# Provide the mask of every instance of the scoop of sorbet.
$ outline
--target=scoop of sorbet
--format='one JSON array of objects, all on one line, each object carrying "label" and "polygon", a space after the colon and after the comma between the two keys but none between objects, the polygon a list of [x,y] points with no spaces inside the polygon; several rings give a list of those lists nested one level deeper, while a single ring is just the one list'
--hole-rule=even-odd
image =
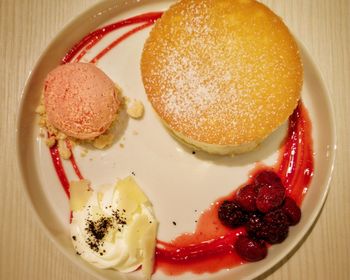
[{"label": "scoop of sorbet", "polygon": [[44,88],[44,102],[49,123],[67,135],[79,139],[92,139],[104,133],[110,126],[116,117],[120,103],[115,85],[111,79],[102,71],[93,64],[85,63],[69,63],[71,64],[60,65],[49,73],[45,79]]}]

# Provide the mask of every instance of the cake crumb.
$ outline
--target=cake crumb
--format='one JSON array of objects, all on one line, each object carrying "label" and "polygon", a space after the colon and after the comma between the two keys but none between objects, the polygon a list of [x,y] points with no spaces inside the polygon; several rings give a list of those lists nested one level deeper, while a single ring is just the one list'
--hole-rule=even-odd
[{"label": "cake crumb", "polygon": [[45,128],[46,126],[46,119],[42,116],[40,116],[38,124],[40,127]]},{"label": "cake crumb", "polygon": [[127,98],[127,113],[131,118],[135,119],[139,119],[143,117],[144,113],[144,106],[142,102],[138,100],[134,99],[135,100],[129,101]]},{"label": "cake crumb", "polygon": [[70,150],[67,146],[65,141],[63,140],[58,140],[58,150],[61,157],[66,160],[70,159],[71,155],[71,151]]},{"label": "cake crumb", "polygon": [[99,149],[103,149],[108,146],[112,144],[114,140],[114,136],[113,133],[106,133],[101,135],[95,139],[94,139],[92,143],[95,148]]},{"label": "cake crumb", "polygon": [[41,115],[45,114],[45,106],[43,104],[39,104],[41,105],[38,105],[35,111],[37,114]]},{"label": "cake crumb", "polygon": [[80,153],[80,156],[83,157],[87,156],[88,152],[88,149],[87,148],[83,148]]},{"label": "cake crumb", "polygon": [[65,140],[67,138],[67,134],[66,136],[63,132],[58,132],[57,136],[55,137],[59,140]]},{"label": "cake crumb", "polygon": [[45,142],[47,146],[47,147],[51,148],[52,147],[56,144],[56,140],[55,137],[52,136],[48,137],[45,141]]}]

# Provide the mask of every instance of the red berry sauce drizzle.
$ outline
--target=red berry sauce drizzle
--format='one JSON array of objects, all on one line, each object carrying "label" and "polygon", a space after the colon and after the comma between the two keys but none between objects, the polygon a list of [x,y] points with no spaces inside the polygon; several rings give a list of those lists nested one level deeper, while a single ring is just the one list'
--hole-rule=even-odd
[{"label": "red berry sauce drizzle", "polygon": [[[156,268],[161,270],[170,275],[177,275],[186,272],[200,273],[211,272],[233,267],[248,261],[256,261],[265,257],[267,253],[267,248],[272,244],[281,242],[288,235],[288,227],[297,224],[300,218],[300,206],[308,188],[313,175],[313,157],[311,133],[311,123],[306,110],[300,102],[289,120],[289,126],[288,133],[280,150],[280,155],[277,164],[271,167],[258,167],[252,171],[246,184],[242,185],[238,192],[236,191],[214,202],[210,208],[203,212],[199,218],[195,232],[182,234],[169,243],[158,240],[156,251]],[[126,26],[138,24],[137,26],[120,36],[93,58],[90,62],[95,63],[113,48],[130,36],[152,25],[161,16],[163,12],[155,12],[132,17],[106,26],[96,30],[87,35],[69,50],[62,60],[61,64],[80,61],[87,52],[107,34]],[[50,150],[53,163],[57,174],[66,193],[69,198],[69,183],[59,155],[57,146],[53,146]],[[262,220],[267,223],[286,221],[287,227],[277,229],[278,233],[284,233],[277,236],[264,235],[271,227],[263,228],[258,222]],[[278,180],[277,186],[271,185],[265,185],[260,182],[266,174],[274,174]],[[72,153],[71,164],[78,178],[83,179]],[[235,214],[227,222],[223,222],[218,216],[223,216],[228,212]],[[253,231],[257,228],[264,229],[261,231]],[[278,186],[283,186],[282,193]],[[253,232],[254,238],[249,234]],[[272,195],[268,192],[272,189]],[[249,251],[252,247],[254,251]]]}]

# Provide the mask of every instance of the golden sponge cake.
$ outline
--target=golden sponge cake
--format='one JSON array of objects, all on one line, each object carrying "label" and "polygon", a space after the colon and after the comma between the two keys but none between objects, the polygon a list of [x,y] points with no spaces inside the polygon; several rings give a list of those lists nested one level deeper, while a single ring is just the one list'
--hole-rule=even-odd
[{"label": "golden sponge cake", "polygon": [[264,5],[252,0],[182,0],[171,6],[155,24],[145,44],[141,61],[142,78],[149,101],[165,125],[184,142],[211,153],[220,154],[234,154],[250,151],[289,118],[297,105],[302,87],[303,71],[297,44],[282,20]]}]

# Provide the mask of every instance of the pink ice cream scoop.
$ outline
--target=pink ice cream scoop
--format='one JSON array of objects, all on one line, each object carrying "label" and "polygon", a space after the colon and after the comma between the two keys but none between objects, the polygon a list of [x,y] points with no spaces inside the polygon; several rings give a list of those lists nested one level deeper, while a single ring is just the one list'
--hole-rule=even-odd
[{"label": "pink ice cream scoop", "polygon": [[93,64],[85,63],[71,63],[59,66],[50,72],[45,79],[44,90],[44,102],[46,110],[48,122],[55,127],[67,135],[80,139],[91,139],[100,135],[106,131],[114,120],[121,102],[118,98],[117,90],[112,80],[103,72]]}]

